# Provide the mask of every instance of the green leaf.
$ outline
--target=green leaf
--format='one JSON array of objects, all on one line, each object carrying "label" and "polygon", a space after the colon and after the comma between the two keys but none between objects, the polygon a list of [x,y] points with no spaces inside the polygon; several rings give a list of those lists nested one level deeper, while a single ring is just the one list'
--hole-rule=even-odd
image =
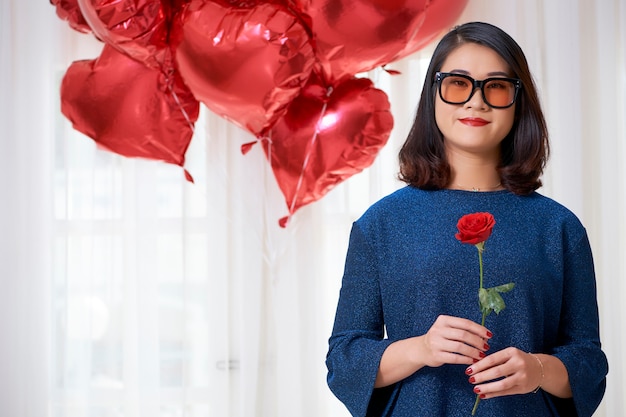
[{"label": "green leaf", "polygon": [[486,316],[487,316],[491,313],[492,309],[489,304],[489,295],[488,290],[484,288],[480,288],[479,291],[479,305],[481,312],[482,313]]},{"label": "green leaf", "polygon": [[479,289],[479,304],[482,313],[486,315],[493,311],[497,314],[505,309],[506,305],[500,293],[505,293],[511,291],[515,285],[513,282],[499,286],[485,289],[485,288]]},{"label": "green leaf", "polygon": [[499,293],[505,293],[510,291],[514,288],[515,284],[516,283],[511,282],[506,284],[505,284],[495,287],[492,288]]}]

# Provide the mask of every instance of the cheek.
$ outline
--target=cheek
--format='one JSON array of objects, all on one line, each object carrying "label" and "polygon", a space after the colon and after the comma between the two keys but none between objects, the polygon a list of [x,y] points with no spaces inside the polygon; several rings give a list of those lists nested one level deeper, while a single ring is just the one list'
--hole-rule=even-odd
[{"label": "cheek", "polygon": [[[503,139],[510,132],[514,124],[515,120],[515,115],[514,108],[510,108],[512,109],[507,109],[507,114],[502,116],[501,123],[501,128],[503,135]],[[508,110],[512,110],[513,111],[508,111]]]}]

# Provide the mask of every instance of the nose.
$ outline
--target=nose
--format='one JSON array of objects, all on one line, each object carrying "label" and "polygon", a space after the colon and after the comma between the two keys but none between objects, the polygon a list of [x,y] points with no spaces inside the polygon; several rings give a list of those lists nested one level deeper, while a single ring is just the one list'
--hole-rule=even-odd
[{"label": "nose", "polygon": [[486,103],[484,99],[482,91],[480,87],[476,86],[472,92],[469,100],[465,104],[466,107],[472,108],[476,108],[485,109],[489,107]]}]

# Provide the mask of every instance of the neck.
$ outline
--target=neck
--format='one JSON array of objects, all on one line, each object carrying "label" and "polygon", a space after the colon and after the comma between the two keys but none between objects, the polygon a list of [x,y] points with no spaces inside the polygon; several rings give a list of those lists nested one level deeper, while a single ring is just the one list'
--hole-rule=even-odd
[{"label": "neck", "polygon": [[499,159],[498,155],[468,155],[451,152],[448,152],[448,158],[451,169],[451,176],[449,184],[447,188],[471,191],[494,191],[503,189],[500,177],[497,170],[497,166]]},{"label": "neck", "polygon": [[484,192],[502,190],[503,188],[500,181],[496,184],[491,186],[484,187],[468,186],[462,184],[452,183],[447,187],[450,189],[454,189],[467,191],[480,192]]},{"label": "neck", "polygon": [[448,188],[465,190],[470,191],[494,191],[503,189],[500,176],[494,166],[481,166],[467,167],[467,166],[462,169],[452,169],[450,182]]},{"label": "neck", "polygon": [[503,189],[500,178],[496,170],[485,170],[477,172],[453,172],[448,188],[465,190],[470,191],[494,191]]}]

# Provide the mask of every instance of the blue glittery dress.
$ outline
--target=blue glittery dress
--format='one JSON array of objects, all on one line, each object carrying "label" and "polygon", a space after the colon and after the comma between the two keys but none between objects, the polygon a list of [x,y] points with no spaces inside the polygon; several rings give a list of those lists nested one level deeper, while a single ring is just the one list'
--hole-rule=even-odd
[{"label": "blue glittery dress", "polygon": [[544,392],[481,400],[476,417],[535,417],[560,415],[586,417],[591,416],[604,395],[608,365],[600,346],[595,277],[591,252],[585,229],[573,213],[554,201],[537,193],[521,197],[506,191],[478,193],[454,190],[426,191],[407,186],[376,203],[353,225],[335,321],[327,357],[329,387],[354,416],[433,417],[470,416],[475,396],[465,374],[466,365],[446,365],[435,368],[424,367],[404,380],[386,388],[373,389],[378,367],[383,351],[394,341],[425,334],[438,316],[442,314],[467,318],[480,323],[481,317],[477,299],[479,272],[477,251],[475,246],[461,243],[455,238],[457,220],[465,214],[486,211],[494,215],[496,223],[483,255],[485,288],[515,281],[515,288],[504,295],[507,308],[498,315],[488,315],[485,326],[493,332],[490,353],[512,346],[525,351],[554,354],[566,365],[574,400],[559,400]]}]

